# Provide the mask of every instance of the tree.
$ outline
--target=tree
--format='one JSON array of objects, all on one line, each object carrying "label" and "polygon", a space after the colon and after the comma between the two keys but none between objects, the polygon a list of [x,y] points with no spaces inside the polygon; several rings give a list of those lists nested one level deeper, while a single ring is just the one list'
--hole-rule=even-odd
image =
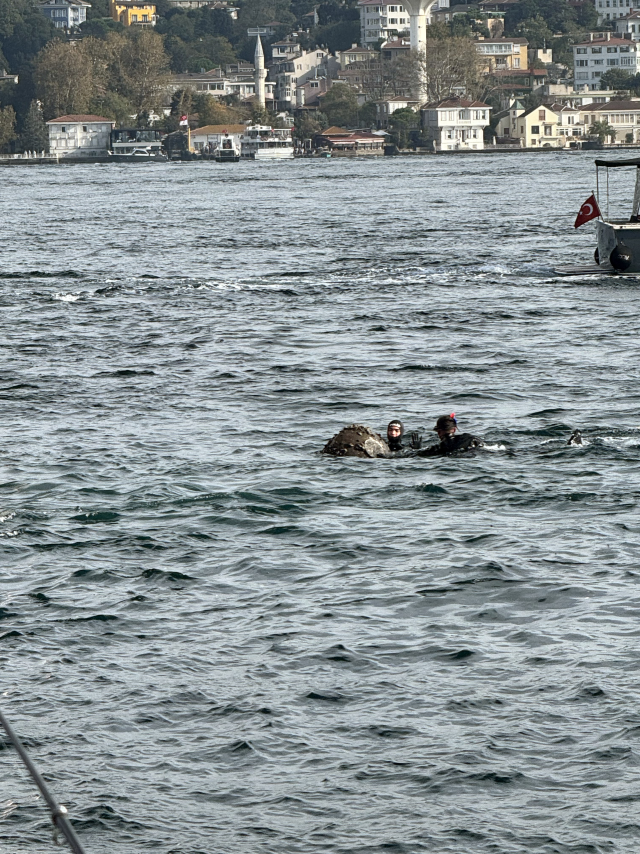
[{"label": "tree", "polygon": [[425,51],[421,57],[423,81],[429,101],[438,101],[452,93],[454,89],[461,89],[471,98],[477,97],[482,88],[482,78],[481,74],[482,60],[476,49],[474,40],[466,38],[429,38],[431,28],[430,26]]},{"label": "tree", "polygon": [[600,79],[600,84],[602,88],[616,90],[629,90],[638,88],[640,81],[640,74],[632,75],[622,69],[612,68],[605,72]]},{"label": "tree", "polygon": [[389,126],[392,131],[392,141],[396,144],[398,148],[406,148],[408,144],[410,131],[418,127],[420,119],[419,115],[409,108],[396,109],[389,119]]},{"label": "tree", "polygon": [[321,113],[314,113],[305,112],[296,117],[293,132],[293,136],[299,140],[312,139],[328,126],[327,117]]},{"label": "tree", "polygon": [[8,144],[16,138],[15,128],[16,122],[16,116],[13,107],[9,106],[0,110],[0,149],[4,150]]},{"label": "tree", "polygon": [[37,94],[44,106],[44,116],[49,119],[68,114],[86,113],[91,99],[94,93],[93,66],[87,51],[81,45],[65,43],[57,40],[48,44],[38,56],[35,77]]},{"label": "tree", "polygon": [[553,39],[553,33],[543,18],[539,16],[519,23],[516,28],[516,35],[527,39],[531,48],[538,49],[549,47]]},{"label": "tree", "polygon": [[111,35],[109,41],[113,46],[117,63],[116,76],[116,91],[130,101],[135,113],[139,116],[150,112],[159,105],[163,88],[169,80],[168,70],[169,58],[164,50],[162,37],[146,28],[127,36]]},{"label": "tree", "polygon": [[577,27],[576,15],[574,10],[567,0],[522,0],[510,7],[505,16],[505,34],[510,35],[515,34],[517,26],[524,21],[537,18],[544,20],[552,32],[566,33],[575,31]]},{"label": "tree", "polygon": [[20,147],[23,150],[48,151],[49,147],[49,136],[48,129],[45,123],[40,102],[32,101],[23,123],[22,132],[19,137]]},{"label": "tree", "polygon": [[594,122],[593,122],[589,128],[589,134],[598,138],[600,143],[604,143],[607,137],[610,137],[612,141],[616,139],[616,130],[605,120],[599,120]]},{"label": "tree", "polygon": [[322,103],[322,110],[326,115],[331,125],[348,127],[356,124],[358,107],[356,93],[347,85],[343,83],[335,83],[321,99]]}]

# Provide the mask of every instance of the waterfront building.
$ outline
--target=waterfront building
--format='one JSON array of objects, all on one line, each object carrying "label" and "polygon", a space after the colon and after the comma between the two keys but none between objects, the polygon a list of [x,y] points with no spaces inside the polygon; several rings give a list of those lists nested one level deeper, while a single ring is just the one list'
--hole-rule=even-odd
[{"label": "waterfront building", "polygon": [[156,6],[144,0],[110,0],[109,8],[111,18],[127,27],[134,26],[150,27],[155,25],[157,19],[156,12]]},{"label": "waterfront building", "polygon": [[63,158],[107,157],[111,131],[116,123],[104,117],[78,114],[62,116],[47,122],[49,133],[49,149],[51,154]]},{"label": "waterfront building", "polygon": [[451,150],[484,150],[484,128],[489,126],[491,107],[480,101],[473,101],[458,97],[450,97],[439,101],[426,104],[421,110],[422,124],[436,151]]},{"label": "waterfront building", "polygon": [[608,140],[617,143],[640,143],[640,98],[631,98],[623,100],[615,100],[602,104],[585,105],[581,110],[581,119],[587,128],[596,121],[606,121],[616,132],[615,139]]},{"label": "waterfront building", "polygon": [[519,138],[521,146],[526,148],[559,147],[565,145],[565,138],[560,139],[559,128],[559,116],[550,106],[540,105],[526,110],[520,109],[516,111],[516,121],[511,123],[510,133],[504,135]]},{"label": "waterfront building", "polygon": [[528,66],[528,56],[527,52],[528,42],[525,38],[502,38],[479,39],[475,44],[476,49],[484,61],[484,73],[492,73],[497,70],[526,70]]},{"label": "waterfront building", "polygon": [[613,68],[617,68],[632,75],[640,72],[640,46],[631,39],[617,37],[608,32],[604,34],[591,34],[590,40],[578,43],[573,46],[574,58],[574,76],[575,86],[588,85],[590,89],[598,90],[600,86],[600,79],[605,72]]},{"label": "waterfront building", "polygon": [[193,149],[199,152],[211,152],[217,147],[222,145],[223,140],[230,139],[235,147],[239,148],[240,142],[240,138],[244,133],[247,127],[243,124],[230,124],[226,125],[209,125],[191,131],[190,136]]},{"label": "waterfront building", "polygon": [[314,141],[315,147],[329,149],[333,155],[384,155],[384,135],[377,134],[365,131],[352,131],[333,126],[318,134]]},{"label": "waterfront building", "polygon": [[40,4],[39,7],[42,13],[51,20],[55,27],[70,30],[79,26],[86,21],[87,8],[91,8],[91,4],[82,0],[46,0],[46,2]]},{"label": "waterfront building", "polygon": [[[373,45],[380,41],[386,41],[396,38],[402,34],[409,35],[410,25],[410,14],[402,5],[380,3],[380,0],[359,0],[359,4],[361,23],[361,44],[366,47]],[[423,33],[422,43],[426,37]]]}]

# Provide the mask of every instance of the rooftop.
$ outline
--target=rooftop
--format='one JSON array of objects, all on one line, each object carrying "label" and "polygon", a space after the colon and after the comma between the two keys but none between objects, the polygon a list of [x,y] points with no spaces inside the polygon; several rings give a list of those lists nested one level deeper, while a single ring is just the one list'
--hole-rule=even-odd
[{"label": "rooftop", "polygon": [[422,109],[453,109],[460,108],[464,109],[471,108],[483,108],[490,109],[489,105],[481,101],[465,99],[457,97],[449,97],[439,101],[431,102],[424,105]]},{"label": "rooftop", "polygon": [[91,115],[74,114],[64,116],[48,121],[47,124],[62,123],[70,124],[73,123],[103,123],[116,124],[113,120],[101,116]]}]

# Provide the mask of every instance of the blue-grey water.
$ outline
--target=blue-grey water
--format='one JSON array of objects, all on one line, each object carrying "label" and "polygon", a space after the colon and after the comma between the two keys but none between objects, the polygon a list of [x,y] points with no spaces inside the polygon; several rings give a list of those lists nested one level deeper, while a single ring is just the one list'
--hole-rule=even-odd
[{"label": "blue-grey water", "polygon": [[[628,854],[640,845],[640,388],[638,384],[640,280],[589,276],[564,280],[553,273],[556,264],[591,262],[594,224],[573,231],[574,215],[594,187],[593,156],[586,153],[142,166],[17,167],[0,173],[0,550],[0,704],[59,800],[67,806],[88,854],[477,854]],[[451,412],[489,447],[470,458],[386,460],[332,459],[318,453],[328,438],[354,420],[382,430],[393,416],[429,436],[437,415]],[[55,850],[44,804],[5,739],[0,742],[0,850],[5,854]],[[565,445],[574,427],[586,436],[582,448]],[[630,208],[631,186],[612,195]]]}]

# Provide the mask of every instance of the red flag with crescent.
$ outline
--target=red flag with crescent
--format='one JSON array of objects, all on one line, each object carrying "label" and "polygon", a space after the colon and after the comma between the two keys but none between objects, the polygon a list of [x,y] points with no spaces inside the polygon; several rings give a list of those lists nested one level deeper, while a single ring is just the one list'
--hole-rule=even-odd
[{"label": "red flag with crescent", "polygon": [[587,222],[600,216],[601,214],[594,194],[592,194],[582,205],[575,221],[574,227],[577,228]]}]

